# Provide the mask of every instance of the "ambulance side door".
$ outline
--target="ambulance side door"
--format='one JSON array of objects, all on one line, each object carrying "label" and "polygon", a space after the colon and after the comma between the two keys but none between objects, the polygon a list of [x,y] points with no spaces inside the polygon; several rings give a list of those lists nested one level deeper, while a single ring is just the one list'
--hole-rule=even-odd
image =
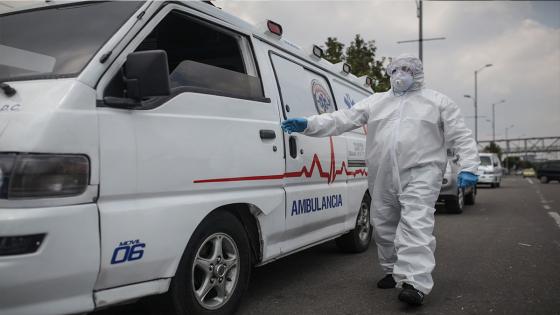
[{"label": "ambulance side door", "polygon": [[[367,183],[367,170],[365,158],[367,126],[361,127],[343,134],[346,140],[347,146],[347,175],[348,215],[346,219],[346,228],[349,230],[355,227],[357,215],[360,209],[362,200],[368,188]],[[351,109],[355,104],[371,95],[367,90],[359,88],[339,78],[334,77],[331,81],[335,95],[336,102],[340,109]]]},{"label": "ambulance side door", "polygon": [[[344,137],[327,137],[319,138],[306,136],[299,133],[288,134],[284,133],[286,164],[285,184],[286,198],[286,222],[285,241],[281,251],[288,252],[301,247],[318,242],[341,233],[344,229],[344,220],[347,214],[347,194],[346,173],[341,165],[346,159],[346,143]],[[319,70],[297,58],[276,50],[270,50],[269,54],[277,81],[283,114],[283,119],[307,116],[337,110],[329,81]]]},{"label": "ambulance side door", "polygon": [[[101,269],[95,289],[98,290],[173,276],[186,244],[198,225],[209,212],[226,204],[249,203],[266,213],[260,217],[280,215],[275,224],[283,228],[284,191],[281,185],[284,169],[284,159],[278,148],[282,143],[277,109],[260,89],[260,77],[248,34],[233,26],[178,3],[167,3],[135,37],[100,83],[98,99],[101,103],[107,96],[118,98],[123,96],[121,69],[128,55],[134,52],[150,50],[166,51],[172,95],[148,98],[139,108],[130,109],[102,106],[98,107],[101,177],[99,206],[101,238]],[[267,239],[262,240],[268,256]],[[260,227],[269,232],[270,226]],[[245,81],[252,84],[239,86]]]}]

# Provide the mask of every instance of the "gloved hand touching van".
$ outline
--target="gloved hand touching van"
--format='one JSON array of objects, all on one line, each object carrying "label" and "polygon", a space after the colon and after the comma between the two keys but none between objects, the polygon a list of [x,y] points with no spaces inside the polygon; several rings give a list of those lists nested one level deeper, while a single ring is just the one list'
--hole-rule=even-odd
[{"label": "gloved hand touching van", "polygon": [[466,172],[464,171],[459,173],[458,178],[458,184],[459,188],[464,188],[472,186],[475,186],[478,180],[478,176],[470,172]]},{"label": "gloved hand touching van", "polygon": [[289,134],[293,132],[303,132],[307,127],[308,122],[306,118],[290,118],[284,121],[283,121],[281,125],[283,130]]}]

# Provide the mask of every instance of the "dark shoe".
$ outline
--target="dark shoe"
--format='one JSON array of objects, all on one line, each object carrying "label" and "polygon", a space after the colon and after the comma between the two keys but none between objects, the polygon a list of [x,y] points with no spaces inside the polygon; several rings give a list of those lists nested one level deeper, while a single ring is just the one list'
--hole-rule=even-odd
[{"label": "dark shoe", "polygon": [[418,306],[423,304],[424,296],[426,295],[420,291],[416,289],[411,285],[404,282],[403,287],[403,288],[398,297],[400,301],[406,302],[410,305]]},{"label": "dark shoe", "polygon": [[396,284],[396,283],[393,277],[392,278],[392,274],[387,274],[384,278],[379,281],[378,280],[377,286],[378,288],[385,289],[395,288]]}]

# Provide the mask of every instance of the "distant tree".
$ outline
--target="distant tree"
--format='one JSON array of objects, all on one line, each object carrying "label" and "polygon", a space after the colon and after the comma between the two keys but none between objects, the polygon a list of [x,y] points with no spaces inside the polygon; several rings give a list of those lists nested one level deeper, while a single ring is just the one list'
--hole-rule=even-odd
[{"label": "distant tree", "polygon": [[370,75],[370,70],[373,65],[376,49],[374,41],[365,42],[358,33],[356,34],[354,39],[346,50],[346,62],[351,65],[352,69],[352,73],[357,76]]},{"label": "distant tree", "polygon": [[389,77],[385,72],[385,68],[390,59],[383,57],[376,60],[376,52],[377,48],[374,41],[365,41],[358,33],[344,52],[344,44],[340,43],[336,38],[328,37],[325,43],[326,48],[325,53],[325,59],[333,63],[337,63],[343,61],[347,62],[351,66],[353,75],[360,76],[367,75],[373,79],[373,83],[372,87],[375,92],[380,92],[387,91],[390,87]]},{"label": "distant tree", "polygon": [[326,48],[324,58],[330,62],[333,63],[338,63],[344,60],[344,44],[340,43],[337,39],[336,37],[328,37],[326,42],[325,43]]},{"label": "distant tree", "polygon": [[518,169],[520,164],[520,157],[516,156],[508,156],[503,159],[502,165],[503,165],[509,169]]},{"label": "distant tree", "polygon": [[529,161],[524,160],[520,160],[518,165],[519,167],[519,168],[523,169],[528,168],[532,168],[534,167],[533,163],[532,163]]},{"label": "distant tree", "polygon": [[502,151],[501,147],[494,142],[493,141],[488,145],[483,148],[483,152],[490,153],[496,153],[501,160],[502,152]]},{"label": "distant tree", "polygon": [[387,58],[383,57],[379,60],[375,60],[376,52],[377,48],[374,40],[366,42],[359,34],[357,34],[346,50],[346,62],[351,65],[353,74],[360,76],[366,75],[370,77],[374,80],[373,87],[374,91],[379,92],[387,91],[390,87],[390,82],[389,77],[385,72],[386,63],[389,62]]},{"label": "distant tree", "polygon": [[371,75],[376,82],[374,86],[374,91],[379,92],[383,92],[389,90],[391,87],[390,83],[390,79],[385,70],[388,63],[390,63],[391,59],[385,57],[381,57],[381,60],[375,60],[374,65],[371,70]]}]

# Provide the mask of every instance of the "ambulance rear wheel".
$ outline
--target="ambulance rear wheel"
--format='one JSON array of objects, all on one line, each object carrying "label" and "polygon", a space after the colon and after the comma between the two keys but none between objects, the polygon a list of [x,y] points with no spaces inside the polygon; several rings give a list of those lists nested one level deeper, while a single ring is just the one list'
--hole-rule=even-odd
[{"label": "ambulance rear wheel", "polygon": [[372,227],[370,223],[370,212],[371,198],[367,193],[362,200],[356,221],[355,228],[351,231],[344,235],[343,235],[336,239],[336,243],[339,249],[344,252],[355,253],[360,253],[367,250],[371,241],[372,233]]},{"label": "ambulance rear wheel", "polygon": [[227,212],[217,212],[209,215],[199,226],[193,234],[182,257],[175,276],[171,282],[170,292],[175,312],[182,315],[203,314],[213,315],[222,314],[231,314],[235,312],[248,285],[251,268],[250,244],[244,228],[235,216]]}]

